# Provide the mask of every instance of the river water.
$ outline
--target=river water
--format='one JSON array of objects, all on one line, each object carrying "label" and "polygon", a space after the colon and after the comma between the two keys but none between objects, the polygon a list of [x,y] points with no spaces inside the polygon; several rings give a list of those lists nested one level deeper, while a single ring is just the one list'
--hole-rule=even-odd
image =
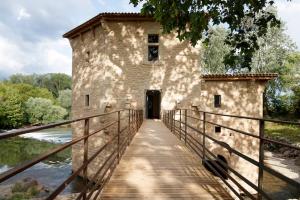
[{"label": "river water", "polygon": [[[67,178],[71,173],[71,164],[70,149],[68,154],[67,152],[63,157],[53,157],[45,161],[39,163],[19,174],[9,179],[0,185],[12,184],[19,180],[28,177],[35,179],[40,183],[51,190],[55,188]],[[23,138],[28,138],[24,141],[21,139],[21,144],[25,146],[27,145],[31,145],[32,142],[47,142],[56,144],[60,144],[71,141],[72,137],[72,132],[71,128],[54,128],[26,134],[20,136]],[[11,139],[7,142],[12,144],[6,146],[7,155],[3,154],[0,154],[0,174],[14,167],[19,163],[24,162],[28,156],[28,151],[31,152],[35,150],[27,149],[23,151],[21,147],[19,152],[20,156],[14,156],[15,144],[16,140],[19,142],[20,138],[18,139]],[[82,182],[80,178],[78,178],[70,184],[64,191],[63,193],[69,193],[78,192],[82,186]],[[11,157],[11,159],[7,159],[6,156]],[[20,142],[16,144],[20,147]]]}]

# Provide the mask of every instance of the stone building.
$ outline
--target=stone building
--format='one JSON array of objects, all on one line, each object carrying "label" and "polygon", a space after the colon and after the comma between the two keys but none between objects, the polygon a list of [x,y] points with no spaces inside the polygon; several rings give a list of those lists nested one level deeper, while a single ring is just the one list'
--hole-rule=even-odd
[{"label": "stone building", "polygon": [[[263,117],[263,94],[266,81],[273,78],[274,74],[223,75],[201,75],[201,45],[192,46],[186,41],[181,42],[176,38],[176,34],[162,34],[161,26],[150,17],[143,16],[137,13],[101,13],[88,21],[68,32],[63,36],[69,39],[72,49],[72,79],[73,89],[72,114],[74,118],[101,113],[122,108],[129,108],[144,109],[144,118],[161,118],[162,111],[176,108],[190,108],[221,113],[258,117]],[[239,149],[244,153],[257,159],[258,147],[258,142],[250,138],[244,138],[241,142],[242,137],[227,130],[221,129],[208,125],[207,130],[217,138],[228,143],[231,147]],[[232,155],[211,142],[210,148],[225,158],[228,163],[255,183],[257,182],[257,167],[254,171],[249,169],[251,165]],[[241,128],[245,131],[258,133],[258,123],[244,120],[226,119],[209,115],[208,119],[215,120],[235,128]],[[73,168],[75,169],[82,163],[82,143],[73,147]],[[108,138],[111,133],[106,133],[101,136],[94,136],[89,145],[89,153],[92,153],[94,148],[102,144]],[[73,128],[73,138],[83,134],[82,124],[78,123]],[[90,126],[95,129],[109,119],[94,119]],[[89,175],[94,174],[92,164],[88,171]],[[214,105],[215,101],[219,101],[220,106]]]}]

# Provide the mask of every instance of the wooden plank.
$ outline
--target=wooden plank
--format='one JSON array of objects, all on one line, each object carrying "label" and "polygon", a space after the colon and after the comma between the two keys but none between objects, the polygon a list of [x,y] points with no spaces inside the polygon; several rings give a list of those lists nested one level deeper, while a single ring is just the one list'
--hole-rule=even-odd
[{"label": "wooden plank", "polygon": [[182,143],[166,128],[162,122],[153,120],[145,120],[139,131],[126,151],[119,164],[115,170],[110,180],[104,188],[99,199],[109,200],[128,199],[218,199],[233,199],[229,194],[213,176],[202,166],[201,161],[197,156],[187,149],[187,147]]}]

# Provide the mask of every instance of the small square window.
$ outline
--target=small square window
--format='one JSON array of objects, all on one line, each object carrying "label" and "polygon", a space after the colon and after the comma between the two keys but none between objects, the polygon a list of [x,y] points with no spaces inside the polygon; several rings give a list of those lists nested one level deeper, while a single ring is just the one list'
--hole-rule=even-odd
[{"label": "small square window", "polygon": [[157,34],[149,34],[148,37],[148,43],[159,43],[159,35]]},{"label": "small square window", "polygon": [[219,126],[215,126],[215,133],[221,133],[221,127]]},{"label": "small square window", "polygon": [[158,56],[159,48],[157,45],[149,45],[148,48],[148,61],[154,61],[158,60]]},{"label": "small square window", "polygon": [[221,107],[221,95],[214,95],[214,107]]},{"label": "small square window", "polygon": [[89,107],[90,103],[90,100],[89,95],[85,95],[85,106],[88,107]]}]

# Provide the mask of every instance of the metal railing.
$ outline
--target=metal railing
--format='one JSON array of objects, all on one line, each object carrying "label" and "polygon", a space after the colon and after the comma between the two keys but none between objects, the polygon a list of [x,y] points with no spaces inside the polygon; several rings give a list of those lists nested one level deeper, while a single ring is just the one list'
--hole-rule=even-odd
[{"label": "metal railing", "polygon": [[[270,122],[282,124],[287,124],[300,126],[300,123],[296,122],[283,121],[270,119],[233,115],[223,114],[203,111],[188,109],[177,109],[175,110],[167,110],[163,112],[163,121],[172,132],[177,135],[179,139],[184,141],[202,160],[203,164],[209,167],[215,174],[219,176],[222,180],[239,199],[244,199],[244,195],[240,194],[233,186],[233,184],[242,191],[243,191],[246,196],[251,199],[272,199],[268,193],[263,189],[263,181],[264,171],[286,182],[296,188],[300,189],[300,184],[296,181],[269,167],[264,164],[264,145],[266,142],[276,144],[296,150],[300,150],[300,148],[286,143],[267,138],[264,136],[265,122]],[[258,154],[258,161],[252,158],[231,147],[225,142],[218,140],[213,137],[213,133],[206,130],[209,124],[214,126],[218,126],[235,132],[237,134],[245,135],[253,138],[259,141]],[[241,157],[252,165],[258,167],[258,184],[253,183],[223,160],[221,159],[210,150],[206,144],[206,140],[209,140],[239,157]],[[251,133],[207,120],[209,115],[214,116],[228,117],[242,119],[253,120],[258,122],[259,129],[257,135],[252,133]],[[239,178],[242,182],[254,189],[257,193],[257,196],[251,193],[236,180],[232,175],[233,174]],[[193,126],[191,123],[192,120],[200,122],[202,126],[201,128]],[[201,138],[193,136],[188,130],[191,130],[203,137],[201,142]],[[199,117],[193,116],[187,113],[190,112],[197,113]],[[232,183],[227,182],[229,178]],[[227,178],[223,177],[225,173]],[[176,120],[175,116],[179,116]]]},{"label": "metal railing", "polygon": [[[125,110],[121,110],[75,119],[52,124],[16,130],[0,134],[0,140],[10,138],[24,134],[46,129],[74,123],[77,122],[84,122],[84,127],[83,136],[77,138],[73,138],[70,142],[65,143],[35,158],[5,172],[0,175],[0,183],[1,183],[55,154],[62,151],[71,146],[80,142],[83,142],[83,163],[62,183],[53,191],[50,194],[46,199],[49,200],[55,199],[73,180],[82,173],[84,184],[84,186],[79,194],[76,198],[77,200],[82,199],[96,199],[99,195],[103,187],[110,177],[113,171],[127,147],[143,122],[143,110],[137,110],[127,109]],[[88,154],[88,150],[89,138],[98,133],[103,135],[103,130],[116,125],[116,135],[107,142],[105,143],[89,157]],[[109,154],[92,178],[88,177],[87,171],[90,163],[106,149],[113,146],[113,151]],[[91,119],[99,117],[107,117],[114,118],[114,116],[117,120],[112,121],[101,127],[96,130],[90,131],[90,123]],[[125,127],[121,129],[121,123],[125,123]],[[125,117],[121,118],[122,113]],[[116,146],[112,144],[116,142]]]}]

